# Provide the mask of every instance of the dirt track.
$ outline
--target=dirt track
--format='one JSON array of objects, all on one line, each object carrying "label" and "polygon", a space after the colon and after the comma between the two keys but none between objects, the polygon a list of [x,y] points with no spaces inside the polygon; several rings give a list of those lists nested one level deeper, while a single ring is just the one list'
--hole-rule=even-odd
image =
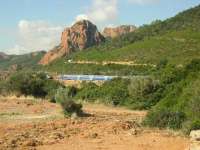
[{"label": "dirt track", "polygon": [[29,103],[25,100],[14,99],[12,100],[0,100],[0,149],[31,149],[66,150],[184,150],[188,147],[189,141],[188,139],[182,136],[178,136],[171,132],[154,129],[145,129],[140,126],[140,122],[147,112],[133,111],[117,108],[107,107],[100,105],[84,105],[84,111],[92,115],[91,116],[77,119],[67,119],[63,118],[60,107],[57,105],[46,102]]}]

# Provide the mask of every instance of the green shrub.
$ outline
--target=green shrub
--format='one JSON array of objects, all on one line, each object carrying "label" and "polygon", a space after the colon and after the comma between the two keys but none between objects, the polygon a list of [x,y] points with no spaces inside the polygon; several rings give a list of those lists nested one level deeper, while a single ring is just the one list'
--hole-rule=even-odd
[{"label": "green shrub", "polygon": [[128,90],[129,79],[116,78],[110,81],[105,82],[100,88],[100,92],[99,92],[101,97],[104,101],[104,103],[108,104],[112,104],[116,106],[117,105],[123,105],[124,103],[128,98],[129,97]]},{"label": "green shrub", "polygon": [[76,96],[75,97],[76,99],[80,99],[86,101],[93,102],[97,101],[102,103],[109,104],[116,106],[126,106],[132,109],[147,109],[156,104],[157,100],[156,102],[152,95],[157,88],[158,88],[159,82],[150,78],[138,77],[134,79],[130,79],[116,78],[112,80],[108,81],[107,81],[103,84],[99,86],[98,86],[94,83],[87,83],[85,82],[81,84],[81,88],[78,91]]},{"label": "green shrub", "polygon": [[82,108],[82,104],[78,104],[76,103],[72,100],[65,100],[61,102],[61,105],[63,109],[65,115],[67,116],[71,116],[72,114],[76,114],[77,116],[81,116],[83,113]]},{"label": "green shrub", "polygon": [[73,87],[62,87],[58,89],[57,90],[55,96],[55,100],[57,103],[61,103],[67,99],[71,99],[75,96],[77,92],[77,88],[76,88],[72,86]]},{"label": "green shrub", "polygon": [[45,83],[45,74],[40,73],[26,72],[19,72],[21,73],[16,73],[10,77],[8,83],[10,87],[13,92],[18,92],[24,95],[32,95],[36,97],[44,97],[48,94],[47,93],[44,89]]},{"label": "green shrub", "polygon": [[189,129],[190,131],[195,130],[200,130],[200,120],[193,120],[191,124]]},{"label": "green shrub", "polygon": [[78,116],[82,115],[82,106],[81,104],[77,104],[72,100],[71,100],[75,93],[76,89],[77,88],[71,87],[67,87],[69,88],[62,88],[58,89],[56,94],[55,97],[55,101],[58,103],[60,103],[63,109],[63,111],[66,116],[70,116],[75,113]]},{"label": "green shrub", "polygon": [[149,94],[153,93],[157,88],[159,84],[158,84],[159,82],[154,80],[151,78],[134,78],[136,79],[132,79],[128,87],[129,93],[130,96],[136,99],[143,97],[144,97]]},{"label": "green shrub", "polygon": [[79,99],[81,99],[87,101],[94,101],[98,99],[100,97],[99,94],[100,90],[99,92],[99,88],[95,83],[89,82],[90,83],[84,82],[81,84],[81,88],[78,93],[76,97]]},{"label": "green shrub", "polygon": [[21,71],[19,72],[17,72],[10,76],[8,80],[1,84],[4,84],[4,87],[0,89],[2,91],[6,89],[8,93],[20,95],[24,95],[26,96],[31,95],[35,97],[46,98],[52,99],[53,96],[55,92],[59,87],[63,87],[63,85],[57,81],[49,79],[48,79],[46,74],[42,72],[33,72],[25,71],[27,72]]},{"label": "green shrub", "polygon": [[58,89],[57,90],[55,95],[55,99],[56,103],[60,103],[60,104],[65,101],[65,100],[69,98],[68,94],[68,90],[65,88],[60,88]]},{"label": "green shrub", "polygon": [[[150,126],[163,127],[167,127],[175,129],[182,129],[188,133],[194,129],[199,129],[200,111],[200,60],[195,59],[190,63],[184,67],[180,68],[176,68],[172,67],[171,69],[167,65],[163,72],[165,75],[166,79],[162,79],[161,91],[159,95],[159,100],[155,107],[153,107],[147,116],[144,122]],[[157,89],[156,93],[159,91]],[[164,82],[169,81],[171,82]]]},{"label": "green shrub", "polygon": [[160,128],[164,128],[168,127],[174,129],[180,129],[183,122],[184,122],[185,118],[186,118],[184,113],[182,112],[175,112],[165,109],[161,110],[156,110],[156,112],[152,112],[148,114],[147,118],[149,119],[145,120],[145,124],[148,124],[150,126],[155,126]]}]

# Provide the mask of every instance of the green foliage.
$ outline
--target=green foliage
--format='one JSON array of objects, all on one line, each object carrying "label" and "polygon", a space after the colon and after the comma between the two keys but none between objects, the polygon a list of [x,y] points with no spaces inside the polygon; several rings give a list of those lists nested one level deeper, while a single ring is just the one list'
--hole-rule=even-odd
[{"label": "green foliage", "polygon": [[199,130],[200,128],[200,120],[196,120],[192,121],[190,126],[189,131],[195,130]]},{"label": "green foliage", "polygon": [[156,99],[154,94],[158,89],[160,85],[159,81],[156,80],[149,77],[145,77],[147,78],[136,78],[131,80],[129,86],[128,84],[128,89],[131,100],[127,101],[130,103],[127,103],[128,106],[133,109],[148,109],[152,106],[156,104],[158,100]]},{"label": "green foliage", "polygon": [[153,67],[145,66],[130,66],[124,65],[110,64],[106,65],[96,64],[73,64],[67,63],[67,58],[61,58],[51,64],[48,65],[41,69],[48,71],[49,72],[55,72],[63,74],[85,74],[106,75],[125,75],[123,76],[130,75],[145,75],[152,71],[154,69]]},{"label": "green foliage", "polygon": [[87,101],[93,101],[91,102],[97,101],[101,101],[102,103],[116,105],[123,105],[124,101],[128,98],[128,94],[127,85],[129,80],[127,79],[122,79],[118,78],[110,81],[105,82],[103,85],[99,86],[98,86],[93,83],[83,83],[82,87],[78,93],[76,97]]},{"label": "green foliage", "polygon": [[87,101],[93,102],[98,98],[100,94],[99,92],[99,88],[96,84],[91,82],[87,83],[88,82],[84,82],[81,84],[81,88],[78,93],[76,97],[79,99],[81,99]]},{"label": "green foliage", "polygon": [[81,116],[83,114],[82,109],[82,104],[78,104],[71,100],[66,100],[62,102],[61,105],[63,109],[65,116],[72,116],[72,114],[76,114],[77,116]]},{"label": "green foliage", "polygon": [[12,93],[19,95],[24,95],[26,96],[31,95],[35,97],[40,97],[45,98],[43,97],[51,98],[51,97],[56,89],[63,86],[58,82],[53,80],[48,79],[46,74],[41,72],[37,73],[38,72],[25,72],[21,71],[23,72],[17,72],[10,76],[8,80],[3,82],[0,85],[2,84],[2,86],[0,86],[0,92],[1,94],[5,92],[5,90],[7,90],[7,94]]},{"label": "green foliage", "polygon": [[80,89],[75,97],[76,99],[80,99],[85,101],[94,102],[99,102],[107,104],[111,104],[115,106],[125,106],[132,109],[147,109],[156,104],[157,103],[153,100],[152,95],[158,87],[159,83],[149,77],[133,77],[133,79],[127,79],[117,78],[110,81],[105,82],[103,85],[98,86],[94,83],[84,83],[82,84]]},{"label": "green foliage", "polygon": [[100,93],[103,97],[102,98],[106,101],[104,102],[108,104],[119,105],[123,105],[124,101],[126,101],[126,100],[128,97],[129,96],[127,86],[129,82],[129,79],[126,79],[116,78],[112,80],[104,83],[102,87],[100,89]]},{"label": "green foliage", "polygon": [[[180,68],[173,67],[172,65],[170,70],[168,66],[162,70],[164,75],[164,79],[163,76],[161,82],[162,86],[161,87],[162,89],[160,93],[159,102],[152,109],[147,116],[145,121],[149,126],[165,127],[183,129],[187,132],[194,128],[196,129],[199,128],[198,120],[200,119],[200,68],[199,70],[200,64],[200,60],[195,59],[190,63],[184,67]],[[168,115],[172,113],[170,112],[179,114],[178,118],[174,118],[173,115]],[[156,90],[155,94],[158,92]]]},{"label": "green foliage", "polygon": [[158,83],[151,78],[134,78],[136,79],[132,79],[129,86],[128,85],[129,95],[133,97],[131,98],[137,99],[139,97],[143,97],[141,96],[146,95],[150,93],[153,93],[156,89],[158,85]]},{"label": "green foliage", "polygon": [[150,126],[155,126],[160,128],[164,128],[168,127],[173,129],[177,129],[181,128],[181,126],[185,119],[185,114],[182,112],[174,112],[170,110],[166,109],[161,109],[163,110],[156,110],[156,113],[150,112],[152,113],[149,113],[146,120],[145,119],[145,123],[149,125]]},{"label": "green foliage", "polygon": [[78,90],[74,87],[72,87],[62,88],[64,87],[57,89],[55,96],[55,102],[60,103],[61,103],[67,100],[67,99],[71,99],[72,98],[76,95],[77,91]]},{"label": "green foliage", "polygon": [[43,88],[45,84],[44,79],[45,81],[45,75],[43,74],[33,74],[29,72],[26,73],[22,72],[21,73],[17,73],[11,76],[8,82],[9,85],[12,91],[16,91],[22,93],[20,94],[28,95],[32,95],[36,97],[44,97],[48,94],[47,93]]},{"label": "green foliage", "polygon": [[63,111],[66,116],[70,116],[75,113],[78,116],[82,115],[82,106],[81,104],[77,104],[72,100],[71,100],[76,93],[76,88],[72,87],[67,87],[69,88],[59,88],[56,93],[55,97],[55,101],[60,104],[61,104],[61,105],[63,109]]}]

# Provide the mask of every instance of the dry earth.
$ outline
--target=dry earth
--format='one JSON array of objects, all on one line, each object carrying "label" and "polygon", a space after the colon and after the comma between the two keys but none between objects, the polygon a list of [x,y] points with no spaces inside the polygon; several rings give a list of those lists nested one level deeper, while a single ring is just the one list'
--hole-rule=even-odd
[{"label": "dry earth", "polygon": [[61,109],[58,105],[42,101],[37,102],[33,100],[25,98],[0,98],[0,150],[14,149],[24,150],[22,149],[41,150],[45,149],[52,150],[185,150],[189,144],[189,139],[176,133],[164,130],[142,128],[140,125],[141,119],[145,116],[146,112],[140,111],[132,111],[121,108],[114,108],[101,105],[88,104],[84,105],[84,111],[91,115],[90,116],[77,119],[69,119],[63,117]]}]

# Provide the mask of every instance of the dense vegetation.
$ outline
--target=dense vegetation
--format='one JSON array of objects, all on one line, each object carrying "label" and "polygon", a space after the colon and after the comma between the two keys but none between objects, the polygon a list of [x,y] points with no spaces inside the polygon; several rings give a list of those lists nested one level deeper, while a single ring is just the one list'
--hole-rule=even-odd
[{"label": "dense vegetation", "polygon": [[60,88],[58,87],[64,87],[59,82],[49,79],[48,79],[46,74],[41,72],[32,72],[26,71],[28,72],[21,71],[13,74],[6,80],[0,82],[0,94],[3,95],[15,95],[19,96],[23,95],[27,96],[31,95],[35,97],[45,98],[45,97],[50,99],[55,96],[56,89]]},{"label": "dense vegetation", "polygon": [[200,129],[200,59],[196,59],[198,60],[194,60],[185,67],[183,68],[179,68],[172,66],[168,66],[163,70],[161,74],[162,78],[161,82],[162,86],[160,91],[159,89],[155,94],[159,95],[159,101],[151,110],[146,118],[145,123],[151,126],[155,126],[163,128],[163,127],[167,127],[175,129],[183,129],[187,132],[194,129]]},{"label": "dense vegetation", "polygon": [[[156,102],[154,99],[153,94],[159,87],[159,82],[155,80],[150,77],[134,77],[129,79],[125,78],[124,79],[120,78],[116,78],[110,81],[105,82],[101,85],[96,85],[95,83],[87,82],[83,82],[80,87],[80,88],[71,87],[67,87],[65,90],[65,94],[60,94],[66,97],[68,97],[68,99],[96,103],[102,103],[115,106],[123,106],[127,107],[131,109],[148,109],[152,106],[156,104]],[[62,99],[66,99],[66,98],[62,98],[62,96],[56,95],[57,102],[61,103]]]}]

